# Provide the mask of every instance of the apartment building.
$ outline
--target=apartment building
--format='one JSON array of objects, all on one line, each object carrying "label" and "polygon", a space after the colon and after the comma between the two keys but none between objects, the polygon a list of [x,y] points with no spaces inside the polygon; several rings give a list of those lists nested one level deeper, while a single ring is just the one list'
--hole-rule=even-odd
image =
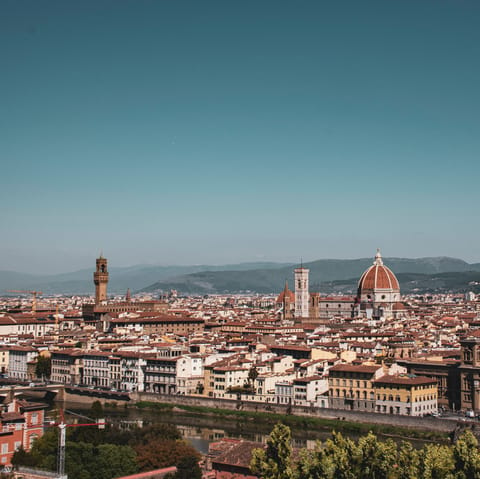
[{"label": "apartment building", "polygon": [[376,402],[375,411],[379,413],[408,415],[413,416],[422,416],[429,414],[436,413],[438,409],[438,400],[437,381],[431,378],[408,375],[401,375],[397,376],[389,375],[385,375],[374,381],[374,385]]},{"label": "apartment building", "polygon": [[143,366],[144,382],[144,392],[166,394],[177,394],[177,363],[180,359],[176,357],[165,357],[159,358],[154,355],[145,356],[145,362]]},{"label": "apartment building", "polygon": [[9,360],[8,371],[9,377],[21,380],[26,381],[34,378],[28,377],[28,363],[34,360],[38,355],[38,350],[32,347],[22,346],[8,346],[9,354]]},{"label": "apartment building", "polygon": [[24,401],[16,399],[5,406],[4,410],[0,414],[1,429],[0,434],[0,466],[11,466],[11,460],[15,451],[21,447],[29,452],[35,440],[43,435],[44,412],[48,405]]},{"label": "apartment building", "polygon": [[378,365],[368,365],[338,364],[329,368],[329,405],[333,408],[375,412],[375,394],[373,382],[384,374],[384,370],[382,366]]},{"label": "apartment building", "polygon": [[134,391],[143,392],[144,388],[144,368],[146,364],[146,360],[141,354],[134,352],[119,351],[115,354],[120,357],[120,371],[121,375],[120,384],[120,390],[130,392]]},{"label": "apartment building", "polygon": [[178,394],[188,395],[193,394],[198,394],[204,390],[204,386],[203,357],[200,355],[184,355],[179,358],[176,364],[177,368],[176,372],[177,386],[177,390]]},{"label": "apartment building", "polygon": [[87,386],[110,388],[111,369],[110,362],[110,353],[101,351],[85,351],[83,355],[83,384]]},{"label": "apartment building", "polygon": [[70,385],[83,383],[83,359],[84,351],[77,349],[67,350],[53,351],[51,354],[51,381]]}]

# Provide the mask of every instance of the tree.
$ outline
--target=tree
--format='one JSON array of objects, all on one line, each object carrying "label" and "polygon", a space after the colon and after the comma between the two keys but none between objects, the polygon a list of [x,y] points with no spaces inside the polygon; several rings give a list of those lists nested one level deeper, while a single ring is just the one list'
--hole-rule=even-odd
[{"label": "tree", "polygon": [[318,440],[315,449],[311,451],[306,449],[300,450],[300,456],[295,469],[294,474],[295,479],[310,479],[325,478],[327,479],[332,478],[335,471],[335,464],[324,454],[322,442]]},{"label": "tree", "polygon": [[376,436],[370,431],[367,436],[361,437],[358,441],[357,479],[387,479],[391,476],[392,470],[396,464],[397,452],[395,443],[390,439],[384,442],[378,441]]},{"label": "tree", "polygon": [[480,479],[480,454],[478,448],[478,441],[470,430],[466,430],[458,439],[453,448],[453,457],[455,465],[455,479]]},{"label": "tree", "polygon": [[35,369],[35,373],[38,379],[39,378],[50,378],[51,372],[51,358],[49,357],[41,356],[41,355],[37,357],[37,361]]},{"label": "tree", "polygon": [[17,467],[21,465],[29,467],[33,467],[36,466],[36,459],[30,454],[26,452],[22,445],[21,447],[14,452],[13,456],[11,461],[13,466]]},{"label": "tree", "polygon": [[188,457],[195,457],[197,461],[201,458],[194,448],[184,440],[178,440],[174,441],[157,438],[145,444],[138,445],[134,447],[137,457],[137,464],[141,472],[175,465],[180,463],[183,458]]},{"label": "tree", "polygon": [[344,479],[357,479],[357,474],[358,448],[352,440],[344,437],[341,433],[332,431],[332,439],[327,440],[323,448],[320,448],[321,444],[317,447],[315,460],[312,464],[316,467],[312,470],[313,477]]},{"label": "tree", "polygon": [[442,445],[428,444],[421,451],[419,457],[419,473],[417,477],[420,479],[454,479],[454,461],[451,447]]},{"label": "tree", "polygon": [[177,465],[177,472],[173,475],[173,479],[202,479],[202,471],[198,463],[199,460],[197,455],[193,456],[185,456],[181,458]]},{"label": "tree", "polygon": [[266,449],[254,449],[252,452],[252,459],[250,464],[250,468],[253,473],[262,477],[262,479],[289,479],[293,477],[293,473],[291,465],[291,456],[292,452],[291,439],[291,432],[289,427],[282,424],[278,423],[271,432],[267,441],[267,445]]},{"label": "tree", "polygon": [[248,373],[248,382],[249,386],[254,387],[255,382],[258,377],[259,374],[257,369],[255,365],[254,366],[253,364]]},{"label": "tree", "polygon": [[92,403],[90,410],[90,414],[93,418],[97,419],[105,417],[104,416],[104,412],[103,407],[100,401],[97,400]]},{"label": "tree", "polygon": [[94,477],[97,479],[109,479],[122,476],[134,474],[138,471],[136,460],[136,455],[133,449],[128,446],[119,446],[111,444],[103,444],[98,446],[97,455],[95,462],[95,469],[90,477]]},{"label": "tree", "polygon": [[397,463],[395,468],[397,472],[395,477],[399,479],[417,479],[418,475],[419,461],[419,452],[415,450],[410,442],[402,441],[399,448],[397,456]]}]

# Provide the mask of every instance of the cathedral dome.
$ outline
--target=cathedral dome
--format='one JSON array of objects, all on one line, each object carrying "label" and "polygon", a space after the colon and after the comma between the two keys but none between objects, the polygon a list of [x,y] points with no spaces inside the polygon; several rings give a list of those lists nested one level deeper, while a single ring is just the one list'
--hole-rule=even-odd
[{"label": "cathedral dome", "polygon": [[364,272],[359,281],[358,288],[359,295],[366,291],[384,290],[399,291],[400,289],[398,281],[393,272],[383,264],[383,261],[379,250],[377,250],[374,263]]}]

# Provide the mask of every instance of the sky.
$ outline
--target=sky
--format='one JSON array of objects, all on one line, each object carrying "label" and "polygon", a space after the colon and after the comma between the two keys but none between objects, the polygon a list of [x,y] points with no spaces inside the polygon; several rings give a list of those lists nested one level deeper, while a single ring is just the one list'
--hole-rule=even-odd
[{"label": "sky", "polygon": [[377,246],[386,257],[452,256],[479,263],[480,93],[480,4],[479,0],[340,0],[330,1],[234,0],[81,0],[1,0],[0,7],[0,155],[2,178],[0,193],[0,270],[40,273],[64,272],[92,266],[100,251],[116,266],[139,264],[221,264],[254,261],[290,261],[374,256]]}]

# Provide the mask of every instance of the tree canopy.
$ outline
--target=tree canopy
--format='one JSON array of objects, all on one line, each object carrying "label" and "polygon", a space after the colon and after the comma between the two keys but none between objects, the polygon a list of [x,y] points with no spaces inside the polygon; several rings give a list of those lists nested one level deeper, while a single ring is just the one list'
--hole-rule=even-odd
[{"label": "tree canopy", "polygon": [[50,378],[51,372],[51,358],[49,357],[41,356],[41,355],[37,357],[37,360],[35,368],[35,373],[38,378]]},{"label": "tree canopy", "polygon": [[[174,465],[178,467],[178,478],[190,477],[197,478],[199,469],[198,464],[200,457],[194,448],[181,439],[178,429],[174,426],[166,424],[157,424],[141,428],[137,427],[130,430],[123,430],[109,425],[103,430],[93,427],[67,428],[67,438],[65,452],[65,471],[70,479],[107,479]],[[29,454],[22,449],[16,451],[12,460],[13,465],[35,467],[46,470],[55,471],[57,466],[58,431],[54,429],[48,431],[34,443]],[[101,414],[97,405],[94,409]]]},{"label": "tree canopy", "polygon": [[381,441],[371,432],[355,441],[344,437],[341,433],[333,432],[332,437],[323,443],[318,441],[314,450],[302,450],[292,456],[290,429],[282,424],[275,426],[267,442],[267,449],[254,449],[250,466],[251,471],[264,479],[480,479],[480,456],[477,439],[470,430],[465,431],[454,445],[428,444],[417,451],[408,441],[397,444],[390,439]]}]

